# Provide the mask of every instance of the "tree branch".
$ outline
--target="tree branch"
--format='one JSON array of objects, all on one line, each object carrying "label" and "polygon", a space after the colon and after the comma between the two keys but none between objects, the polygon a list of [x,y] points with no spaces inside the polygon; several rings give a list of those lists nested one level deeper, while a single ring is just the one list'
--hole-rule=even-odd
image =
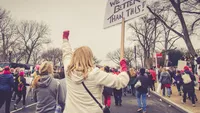
[{"label": "tree branch", "polygon": [[194,31],[194,27],[197,22],[200,21],[200,18],[197,19],[192,23],[191,28],[192,33]]},{"label": "tree branch", "polygon": [[169,29],[178,35],[178,36],[183,37],[185,37],[183,35],[171,27],[158,15],[151,10],[150,7],[147,6],[148,10],[159,20]]},{"label": "tree branch", "polygon": [[191,14],[195,14],[199,15],[200,13],[200,12],[187,11],[181,11],[184,13]]}]

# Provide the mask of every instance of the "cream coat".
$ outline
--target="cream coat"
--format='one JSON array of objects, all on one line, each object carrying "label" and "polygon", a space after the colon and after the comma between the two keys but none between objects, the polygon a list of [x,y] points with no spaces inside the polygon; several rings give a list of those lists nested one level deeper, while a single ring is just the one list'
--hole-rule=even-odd
[{"label": "cream coat", "polygon": [[[85,84],[90,91],[96,98],[101,104],[102,102],[102,97],[103,87],[105,86],[120,89],[120,88],[124,88],[128,84],[129,80],[129,77],[126,72],[123,72],[118,75],[118,76],[113,74],[104,72],[97,68],[94,68],[88,75],[88,77],[85,81],[83,78],[81,73],[75,72],[70,76],[69,76],[65,73],[66,78],[67,82],[66,81],[67,85],[66,106],[64,112],[65,113],[103,113],[103,112],[98,105],[87,92],[82,85],[81,83],[83,80]],[[71,46],[70,45],[68,41],[68,40],[63,39],[63,62],[65,70],[65,72],[66,72],[68,64],[69,64],[71,58],[72,52]]]}]

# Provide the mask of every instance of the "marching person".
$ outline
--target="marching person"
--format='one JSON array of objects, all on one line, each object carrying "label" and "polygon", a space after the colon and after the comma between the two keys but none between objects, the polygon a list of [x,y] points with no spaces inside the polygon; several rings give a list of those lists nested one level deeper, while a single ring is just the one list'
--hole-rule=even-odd
[{"label": "marching person", "polygon": [[150,89],[152,89],[152,76],[148,69],[145,70],[145,71],[148,77],[149,81],[149,85],[147,89],[148,89],[147,96],[150,97]]},{"label": "marching person", "polygon": [[152,77],[152,81],[151,86],[152,90],[155,91],[155,87],[156,75],[156,71],[152,68],[150,68],[149,73],[150,73]]},{"label": "marching person", "polygon": [[37,79],[35,80],[34,81],[33,85],[35,85],[34,88],[35,96],[37,96],[37,100],[36,113],[55,113],[56,109],[56,104],[63,105],[64,105],[64,97],[61,96],[61,89],[60,84],[57,80],[53,78],[53,66],[51,62],[46,61],[42,63],[39,70],[39,75]]},{"label": "marching person", "polygon": [[108,110],[106,108],[104,109],[102,105],[102,93],[104,86],[109,87],[120,89],[126,87],[129,81],[129,77],[126,72],[127,70],[126,62],[124,59],[120,61],[121,73],[117,76],[112,73],[107,73],[101,70],[94,65],[92,52],[90,48],[86,46],[83,46],[78,48],[73,52],[68,40],[69,32],[70,31],[65,31],[63,34],[63,44],[62,48],[63,52],[63,61],[67,83],[67,96],[66,103],[67,107],[65,107],[64,113],[103,113],[103,111],[99,105],[101,105],[104,110]]},{"label": "marching person", "polygon": [[35,88],[36,84],[39,79],[40,75],[39,77],[39,73],[40,65],[35,65],[34,71],[32,75],[31,75],[33,78],[31,84],[31,90],[30,88],[31,96],[31,100],[35,102],[37,102],[37,98],[36,94],[33,93],[36,93],[32,90]]},{"label": "marching person", "polygon": [[23,107],[21,108],[25,108],[26,96],[26,90],[28,89],[25,87],[30,85],[26,83],[26,79],[24,77],[25,74],[24,71],[20,71],[19,74],[19,76],[17,82],[18,80],[17,84],[18,82],[17,87],[17,93],[16,91],[18,98],[15,103],[14,106],[15,111],[17,109],[17,105],[21,100],[22,97],[23,99]]},{"label": "marching person", "polygon": [[[114,88],[113,91],[115,101],[115,105],[118,106],[122,106],[122,96],[123,92],[121,87],[120,89]],[[112,70],[115,75],[118,76],[119,73],[118,73],[116,69],[113,68]],[[128,73],[127,72],[127,74],[128,74]]]},{"label": "marching person", "polygon": [[183,99],[182,103],[185,103],[186,101],[186,99],[187,93],[189,97],[192,101],[192,106],[195,107],[195,90],[194,86],[195,88],[195,83],[193,82],[197,79],[195,77],[189,69],[189,67],[187,66],[184,67],[184,72],[182,76],[183,82],[183,91],[184,95],[183,93]]},{"label": "marching person", "polygon": [[10,67],[8,66],[7,65],[4,69],[2,74],[0,74],[0,109],[5,102],[5,113],[10,113],[10,106],[12,94],[12,89],[14,85],[13,75],[12,75],[10,71]]},{"label": "marching person", "polygon": [[128,72],[127,72],[130,78],[129,84],[131,87],[131,93],[134,97],[136,94],[135,95],[136,92],[134,86],[134,82],[136,78],[136,70],[134,68],[130,68]]},{"label": "marching person", "polygon": [[[104,103],[106,107],[110,108],[111,104],[111,98],[113,89],[108,87],[104,87],[103,93],[104,99]],[[105,72],[109,73],[110,72],[110,68],[107,66],[105,66],[104,69]]]},{"label": "marching person", "polygon": [[136,89],[136,95],[138,106],[139,107],[137,111],[139,111],[137,112],[143,111],[143,113],[146,113],[147,109],[146,111],[146,99],[149,85],[150,81],[147,74],[145,73],[145,69],[143,68],[141,68],[140,71],[139,77],[138,75],[134,83],[134,85]]},{"label": "marching person", "polygon": [[66,80],[64,74],[64,70],[61,70],[61,72],[57,74],[58,73],[54,73],[53,77],[60,83],[60,93],[59,91],[60,95],[59,93],[60,97],[64,98],[63,99],[63,103],[58,104],[61,106],[62,110],[63,111],[65,107],[65,103],[64,103],[66,99],[66,92],[67,94],[66,87]]},{"label": "marching person", "polygon": [[177,88],[178,91],[180,96],[182,95],[181,92],[181,86],[183,85],[183,81],[181,72],[179,71],[178,70],[175,77],[175,81]]},{"label": "marching person", "polygon": [[20,68],[18,67],[14,69],[16,70],[15,71],[13,76],[14,78],[14,84],[13,93],[12,100],[10,101],[15,101],[17,93],[18,88],[17,90],[18,80]]},{"label": "marching person", "polygon": [[169,73],[166,68],[163,68],[162,72],[161,73],[159,82],[162,84],[163,94],[164,97],[166,92],[165,92],[167,89],[167,96],[170,97],[171,95],[171,88],[172,80],[170,79],[172,79],[170,74]]}]

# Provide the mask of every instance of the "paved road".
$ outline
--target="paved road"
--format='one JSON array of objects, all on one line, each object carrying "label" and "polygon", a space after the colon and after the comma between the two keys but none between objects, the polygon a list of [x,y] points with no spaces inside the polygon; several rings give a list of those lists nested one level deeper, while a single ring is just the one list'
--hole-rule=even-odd
[{"label": "paved road", "polygon": [[[35,102],[31,101],[31,97],[29,94],[26,100],[26,105],[29,106],[33,104]],[[15,101],[11,102],[10,110],[13,111],[16,111],[14,109],[14,105]],[[0,108],[0,113],[4,113],[5,111],[5,106],[2,106],[1,110]],[[17,107],[18,108],[20,109],[22,106],[22,98]],[[20,113],[28,113],[26,112],[17,112]],[[33,111],[34,111],[33,109],[32,111],[32,112],[29,113],[35,113]],[[29,107],[26,109],[28,110],[31,108]],[[18,98],[16,95],[16,100]],[[35,108],[34,107],[34,109],[35,109]],[[14,113],[15,113],[16,112],[14,112]]]},{"label": "paved road", "polygon": [[[147,112],[150,113],[181,113],[181,112],[172,107],[168,107],[170,106],[164,102],[160,102],[158,98],[154,96],[150,96],[152,97],[148,98],[147,103],[148,107],[147,105]],[[117,107],[112,104],[111,109],[111,113],[137,113],[137,102],[135,97],[129,95],[125,97],[123,97],[123,103],[121,107]],[[27,100],[27,104],[28,106],[29,104],[30,106],[22,110],[12,112],[14,113],[34,113],[36,105],[31,105],[30,104],[34,103],[29,99],[31,98],[28,98]],[[1,108],[0,111],[0,113],[4,113],[4,108]],[[13,103],[12,101],[11,110],[12,111],[13,111]],[[21,105],[22,106],[21,102],[20,104],[19,107],[19,109]],[[112,98],[112,103],[114,102]]]},{"label": "paved road", "polygon": [[[182,113],[176,109],[172,107],[168,107],[170,106],[164,102],[160,102],[158,98],[154,96],[150,95],[152,96],[149,98],[148,97],[147,104],[147,113]],[[137,110],[138,109],[137,104],[136,98],[132,96],[126,96],[128,97],[123,97],[123,105],[121,107],[117,107],[113,105],[111,108],[112,113],[138,113]]]}]

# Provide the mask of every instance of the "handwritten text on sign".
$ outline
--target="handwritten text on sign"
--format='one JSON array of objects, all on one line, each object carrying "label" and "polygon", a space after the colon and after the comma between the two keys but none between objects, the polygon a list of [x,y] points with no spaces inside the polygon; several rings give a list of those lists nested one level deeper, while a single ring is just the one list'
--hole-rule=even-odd
[{"label": "handwritten text on sign", "polygon": [[121,23],[123,17],[124,18],[126,19],[124,20],[128,20],[139,16],[145,14],[146,8],[146,0],[108,0],[108,1],[106,9],[105,17],[104,22],[104,28],[105,28]]}]

